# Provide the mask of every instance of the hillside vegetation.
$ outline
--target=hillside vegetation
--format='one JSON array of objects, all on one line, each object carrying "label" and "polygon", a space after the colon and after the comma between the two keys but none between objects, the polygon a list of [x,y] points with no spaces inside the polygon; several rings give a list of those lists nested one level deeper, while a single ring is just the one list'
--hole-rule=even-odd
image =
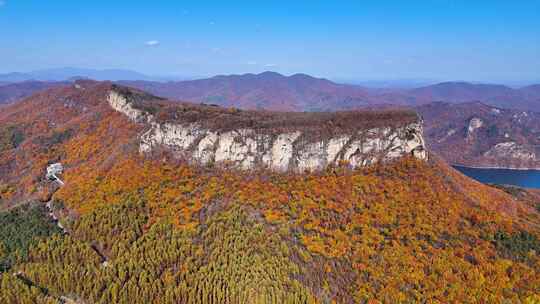
[{"label": "hillside vegetation", "polygon": [[[11,255],[13,246],[4,243],[0,249],[0,258],[11,261],[0,275],[0,303],[55,303],[59,301],[89,303],[535,303],[540,302],[540,218],[534,203],[536,195],[495,188],[472,181],[433,157],[426,161],[405,157],[394,162],[353,170],[344,165],[328,168],[322,172],[297,174],[260,170],[240,171],[219,167],[191,165],[165,152],[146,157],[139,154],[134,141],[141,128],[107,106],[106,97],[110,84],[85,84],[80,88],[57,88],[35,96],[0,113],[0,122],[18,126],[23,130],[24,140],[16,147],[0,152],[0,171],[12,173],[0,176],[0,185],[6,188],[2,207],[6,209],[25,199],[46,201],[52,198],[54,212],[69,233],[56,233],[45,220],[45,230],[30,228],[23,219],[18,229],[0,229],[27,249],[27,253]],[[66,184],[59,189],[44,178],[44,168],[52,161],[60,161],[67,167],[62,177]],[[2,213],[3,218],[13,217],[13,213]]]},{"label": "hillside vegetation", "polygon": [[[94,303],[223,303],[227,298],[230,303],[321,303],[333,300],[339,303],[360,303],[375,300],[385,303],[414,302],[495,302],[534,299],[540,285],[538,225],[538,216],[526,205],[517,203],[492,188],[478,186],[476,201],[458,191],[460,183],[444,173],[445,167],[409,159],[390,165],[378,166],[360,172],[337,168],[320,174],[290,176],[266,174],[243,175],[226,172],[202,171],[180,164],[172,167],[166,163],[133,159],[118,164],[106,175],[98,174],[83,183],[61,189],[55,197],[79,214],[69,227],[70,234],[42,240],[31,248],[27,257],[13,266],[13,271],[21,271],[25,279],[48,290],[42,298],[65,296]],[[489,197],[499,197],[501,206],[492,206]]]}]

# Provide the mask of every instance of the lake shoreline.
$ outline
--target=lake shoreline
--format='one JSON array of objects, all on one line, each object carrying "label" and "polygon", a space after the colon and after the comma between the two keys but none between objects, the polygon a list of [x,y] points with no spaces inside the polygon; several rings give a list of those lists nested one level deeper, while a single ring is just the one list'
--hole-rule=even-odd
[{"label": "lake shoreline", "polygon": [[466,165],[451,163],[450,165],[453,167],[469,168],[474,169],[484,169],[488,170],[490,169],[503,170],[507,170],[526,171],[540,171],[540,168],[525,168],[521,167],[517,168],[513,167],[507,167],[487,166],[474,166]]},{"label": "lake shoreline", "polygon": [[453,165],[454,169],[471,178],[483,183],[489,184],[512,185],[525,188],[540,189],[540,170],[532,169],[532,170],[500,168],[476,168],[464,166]]}]

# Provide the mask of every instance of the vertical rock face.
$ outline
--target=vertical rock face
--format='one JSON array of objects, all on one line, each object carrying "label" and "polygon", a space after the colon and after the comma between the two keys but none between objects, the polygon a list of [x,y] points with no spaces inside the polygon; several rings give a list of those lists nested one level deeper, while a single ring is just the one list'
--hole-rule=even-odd
[{"label": "vertical rock face", "polygon": [[469,123],[468,132],[471,133],[475,131],[477,129],[483,126],[483,121],[479,118],[472,118]]},{"label": "vertical rock face", "polygon": [[136,122],[141,122],[146,121],[150,122],[153,118],[152,115],[145,113],[141,110],[135,109],[125,96],[121,94],[114,91],[110,91],[108,98],[108,102],[111,107],[115,110],[124,114],[132,120]]},{"label": "vertical rock face", "polygon": [[57,179],[57,175],[59,175],[63,173],[63,165],[59,163],[55,163],[48,166],[47,165],[46,172],[46,178],[51,180],[55,180]]},{"label": "vertical rock face", "polygon": [[476,130],[480,128],[484,125],[483,121],[479,118],[477,118],[475,117],[470,120],[467,130],[467,138],[468,140],[472,139]]},{"label": "vertical rock face", "polygon": [[57,181],[60,185],[64,185],[64,182],[57,176],[61,174],[62,174],[64,169],[62,164],[60,163],[56,163],[49,165],[46,169],[46,178],[49,180],[53,181]]},{"label": "vertical rock face", "polygon": [[346,161],[353,167],[365,166],[380,161],[387,161],[407,155],[411,155],[420,159],[427,159],[421,121],[416,121],[397,127],[381,127],[364,130],[356,130],[337,135],[313,137],[312,133],[295,130],[285,132],[256,128],[241,128],[234,130],[209,129],[199,122],[182,122],[181,118],[175,123],[158,123],[152,115],[134,107],[127,98],[115,92],[110,92],[109,101],[112,108],[124,114],[134,121],[148,124],[148,130],[140,136],[140,153],[149,153],[158,148],[166,148],[181,156],[202,164],[217,163],[232,165],[242,169],[249,169],[264,167],[279,171],[288,171],[321,170],[327,166]]}]

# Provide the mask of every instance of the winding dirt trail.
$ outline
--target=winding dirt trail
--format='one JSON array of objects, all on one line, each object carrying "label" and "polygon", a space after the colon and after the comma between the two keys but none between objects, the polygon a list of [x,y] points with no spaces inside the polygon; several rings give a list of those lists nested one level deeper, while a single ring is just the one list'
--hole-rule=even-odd
[{"label": "winding dirt trail", "polygon": [[[54,214],[53,201],[53,197],[52,199],[53,194],[60,188],[58,188],[51,194],[51,198],[46,202],[46,207],[48,210],[48,215],[53,222],[55,222],[58,227],[62,230],[65,235],[70,235],[70,232],[61,224],[60,219]],[[107,267],[108,265],[108,260],[107,256],[102,253],[95,245],[90,245],[90,246],[95,253],[100,257],[101,263],[102,266]],[[63,186],[66,185],[57,178],[55,179],[56,183],[57,181],[61,188]]]},{"label": "winding dirt trail", "polygon": [[58,218],[54,213],[54,211],[52,205],[53,199],[51,198],[50,200],[46,202],[46,206],[48,210],[48,215],[51,219],[52,221],[56,223],[59,228],[65,233],[63,234],[69,234],[69,233],[65,227],[61,224]]}]

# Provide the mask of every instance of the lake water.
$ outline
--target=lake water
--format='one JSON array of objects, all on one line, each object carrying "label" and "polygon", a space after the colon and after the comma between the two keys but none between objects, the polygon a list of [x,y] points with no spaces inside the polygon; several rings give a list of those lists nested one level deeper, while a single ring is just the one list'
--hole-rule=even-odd
[{"label": "lake water", "polygon": [[484,183],[505,184],[518,186],[532,188],[540,188],[540,170],[522,170],[500,169],[482,169],[454,166],[455,169],[472,178]]}]

